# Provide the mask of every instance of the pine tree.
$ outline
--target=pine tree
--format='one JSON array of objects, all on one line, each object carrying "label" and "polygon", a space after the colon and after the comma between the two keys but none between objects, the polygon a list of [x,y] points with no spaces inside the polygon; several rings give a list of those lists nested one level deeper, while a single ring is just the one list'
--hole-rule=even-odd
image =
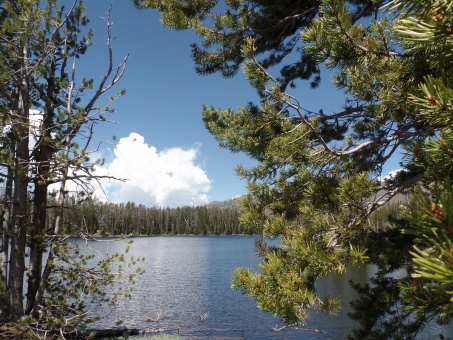
[{"label": "pine tree", "polygon": [[[241,267],[233,274],[233,286],[254,298],[260,308],[280,316],[285,325],[303,324],[311,309],[332,312],[339,306],[334,297],[318,295],[315,284],[318,277],[334,272],[344,272],[347,263],[376,263],[381,270],[367,287],[355,286],[364,300],[377,295],[384,306],[371,312],[358,309],[351,315],[362,323],[354,336],[364,338],[401,336],[410,338],[416,335],[426,321],[434,317],[443,322],[449,321],[451,312],[451,237],[448,213],[451,187],[444,179],[452,176],[453,137],[451,131],[452,92],[451,88],[453,7],[448,0],[423,0],[365,1],[325,0],[317,2],[226,1],[227,10],[219,16],[211,14],[215,2],[196,2],[192,5],[181,1],[134,1],[158,9],[166,26],[178,29],[192,28],[203,38],[202,49],[193,44],[193,57],[201,74],[218,71],[229,77],[242,65],[245,76],[263,97],[259,104],[249,103],[238,110],[203,107],[204,124],[222,146],[234,152],[244,152],[259,163],[252,168],[237,167],[236,171],[248,182],[249,194],[242,201],[241,223],[250,230],[259,231],[263,236],[280,237],[281,247],[270,247],[263,241],[256,243],[262,259],[258,273]],[[316,86],[320,64],[331,72],[334,86],[345,95],[344,108],[332,113],[311,110],[286,88],[297,79],[310,79]],[[384,230],[376,230],[369,221],[400,194],[412,191],[419,186],[423,188],[420,194],[428,198],[416,200]],[[384,164],[402,149],[406,150],[402,168],[393,178],[382,180]],[[278,78],[272,76],[269,66],[286,63],[282,57],[290,50],[300,56],[294,67],[284,65]],[[272,24],[263,36],[255,23],[264,23],[272,14],[276,24],[291,23],[294,31],[278,31]],[[387,273],[405,267],[409,273],[406,278],[390,282]],[[313,5],[313,12],[295,11],[306,5]],[[212,17],[212,29],[202,23]],[[298,30],[302,31],[289,49],[291,37],[296,37]],[[385,297],[386,286],[391,292]],[[282,13],[280,5],[288,9]]]},{"label": "pine tree", "polygon": [[[68,9],[57,1],[20,1],[0,1],[1,32],[0,37],[0,85],[1,117],[3,125],[0,148],[1,159],[0,176],[6,179],[5,197],[3,201],[0,276],[0,293],[2,300],[0,307],[0,338],[21,338],[47,336],[64,337],[64,334],[78,334],[81,325],[93,320],[86,312],[86,296],[91,296],[99,302],[110,301],[116,296],[106,296],[106,290],[118,276],[111,273],[110,266],[111,261],[123,261],[124,257],[118,254],[106,258],[93,267],[83,266],[92,257],[81,254],[78,248],[69,245],[63,233],[69,226],[65,224],[65,207],[75,196],[69,198],[68,185],[70,181],[80,188],[77,195],[90,188],[90,179],[96,178],[92,173],[96,162],[90,161],[90,145],[94,124],[105,119],[102,115],[111,111],[110,106],[117,96],[112,96],[105,107],[95,107],[97,100],[122,77],[127,57],[117,68],[113,66],[110,29],[108,24],[107,47],[110,57],[106,64],[105,77],[95,86],[94,80],[78,77],[76,60],[83,55],[91,42],[92,32],[86,28],[88,21],[84,13],[84,1],[75,0]],[[47,212],[51,184],[58,186],[55,214],[50,229]],[[29,267],[27,272],[24,264],[29,253]],[[32,119],[39,112],[40,119]]]},{"label": "pine tree", "polygon": [[[283,1],[265,0],[242,1],[238,0],[227,0],[223,1],[213,0],[186,1],[172,0],[168,1],[152,0],[132,0],[138,8],[156,8],[162,16],[162,22],[164,26],[178,30],[192,29],[202,39],[201,43],[195,43],[191,44],[193,59],[196,65],[196,72],[201,75],[206,75],[218,72],[227,78],[234,76],[240,70],[242,63],[248,58],[241,53],[243,41],[247,38],[255,39],[255,56],[262,56],[260,64],[267,68],[274,66],[281,65],[279,78],[281,87],[294,86],[298,79],[310,80],[314,87],[318,85],[320,80],[320,70],[318,64],[311,55],[300,49],[300,30],[309,25],[318,13],[321,4],[320,0],[287,0]],[[383,1],[354,0],[348,2],[354,6],[354,20],[370,16]],[[287,60],[289,55],[296,55],[296,59]]]},{"label": "pine tree", "polygon": [[414,1],[398,0],[391,5],[402,14],[397,26],[404,48],[411,53],[424,54],[430,70],[425,76],[408,99],[418,107],[420,114],[431,125],[436,127],[436,134],[429,138],[420,138],[419,142],[407,146],[408,166],[424,174],[424,190],[418,188],[412,202],[405,210],[405,218],[408,222],[405,232],[414,237],[414,246],[410,253],[413,265],[410,269],[411,279],[401,285],[404,301],[408,309],[414,311],[417,315],[434,317],[439,324],[449,323],[453,318],[453,204],[453,188],[450,182],[453,174],[452,160],[453,136],[451,114],[453,110],[453,83],[452,79],[453,59],[452,47],[453,7],[450,1]]}]

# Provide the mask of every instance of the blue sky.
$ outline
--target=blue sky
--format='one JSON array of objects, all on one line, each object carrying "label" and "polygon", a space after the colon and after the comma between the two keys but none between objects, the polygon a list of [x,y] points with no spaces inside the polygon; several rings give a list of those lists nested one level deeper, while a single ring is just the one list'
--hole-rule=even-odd
[{"label": "blue sky", "polygon": [[[112,10],[114,63],[119,64],[125,56],[129,54],[125,75],[111,94],[124,87],[128,92],[113,105],[117,111],[107,117],[117,123],[100,124],[95,132],[96,140],[110,140],[113,135],[120,141],[119,145],[103,143],[100,151],[106,162],[104,171],[115,176],[131,179],[126,183],[103,183],[109,200],[116,201],[133,201],[147,205],[166,205],[171,206],[197,204],[226,199],[245,194],[245,183],[234,174],[233,169],[237,164],[249,165],[253,164],[245,155],[232,153],[221,148],[205,128],[200,118],[202,104],[235,109],[258,98],[255,91],[240,73],[232,79],[224,79],[220,75],[200,76],[195,73],[189,44],[197,39],[194,33],[187,31],[173,31],[163,27],[155,10],[137,10],[129,0],[114,1]],[[111,2],[103,0],[86,0],[87,14],[94,32],[94,44],[79,61],[79,74],[99,80],[106,65],[107,55],[105,45],[106,27],[104,18]],[[341,97],[330,85],[329,79],[325,76],[321,89],[313,90],[300,84],[296,90],[297,98],[305,103],[305,107],[312,110],[323,108],[326,112],[342,107]],[[107,97],[99,101],[100,106]]]},{"label": "blue sky", "polygon": [[[210,182],[210,189],[199,194],[207,196],[209,201],[228,199],[245,193],[245,183],[234,174],[233,169],[236,164],[253,164],[245,156],[233,153],[219,147],[213,137],[204,127],[200,117],[201,106],[205,104],[226,108],[236,108],[257,97],[255,91],[240,74],[235,78],[227,80],[217,75],[202,77],[195,73],[189,46],[196,38],[194,33],[186,31],[175,31],[164,28],[160,22],[158,13],[153,10],[136,10],[131,1],[122,0],[113,3],[112,11],[113,49],[117,65],[129,53],[126,73],[113,92],[122,88],[127,89],[127,94],[114,103],[115,113],[107,117],[117,123],[100,125],[95,132],[96,138],[110,140],[114,134],[119,140],[135,133],[143,137],[145,142],[150,148],[154,147],[158,153],[177,148],[188,151],[197,149],[197,157],[192,162],[204,170]],[[104,17],[111,1],[97,0],[87,0],[86,4],[90,25],[94,30],[94,44],[80,61],[80,72],[99,79],[105,67],[106,56],[105,39],[106,30]],[[186,191],[179,194],[186,197],[185,201],[172,200],[156,201],[155,204],[178,205],[203,203],[203,199],[189,199]],[[115,159],[114,146],[103,143],[102,154],[109,163]],[[135,199],[133,195],[123,195],[109,187],[111,193],[109,198],[114,200]],[[145,199],[146,194],[137,189],[136,200],[147,205],[153,205],[154,198]],[[157,175],[152,170],[161,165],[150,164],[149,175]],[[178,195],[178,191],[171,193],[173,197]],[[180,167],[176,161],[174,166]]]}]

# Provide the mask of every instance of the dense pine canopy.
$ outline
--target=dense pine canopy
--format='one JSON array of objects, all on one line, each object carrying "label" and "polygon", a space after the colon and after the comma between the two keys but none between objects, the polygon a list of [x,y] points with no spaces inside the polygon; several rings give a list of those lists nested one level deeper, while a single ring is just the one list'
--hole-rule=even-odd
[{"label": "dense pine canopy", "polygon": [[[64,219],[67,197],[73,195],[81,197],[92,189],[90,180],[96,180],[93,167],[100,162],[90,160],[92,135],[95,125],[106,120],[105,115],[112,111],[111,104],[125,92],[121,91],[104,101],[103,105],[97,102],[120,80],[125,69],[127,55],[119,65],[113,66],[110,25],[106,25],[106,49],[108,54],[102,78],[97,82],[90,78],[78,77],[76,60],[83,56],[91,43],[92,31],[86,27],[89,21],[85,14],[83,1],[74,1],[71,6],[65,7],[57,1],[34,1],[0,1],[0,119],[1,123],[0,144],[0,177],[2,181],[0,255],[0,338],[9,339],[81,337],[80,328],[96,318],[86,311],[88,300],[101,304],[114,302],[118,295],[129,293],[130,287],[116,289],[111,288],[119,281],[131,283],[141,270],[134,270],[130,267],[112,272],[112,263],[136,263],[136,259],[126,260],[123,254],[107,255],[93,266],[87,264],[94,254],[81,254],[77,246],[71,245],[64,234]],[[51,184],[57,189],[56,199],[49,200]],[[68,181],[77,186],[77,192],[69,194]],[[50,204],[54,204],[52,219],[48,220]]]},{"label": "dense pine canopy", "polygon": [[[255,298],[259,307],[280,316],[288,326],[303,323],[311,309],[331,312],[337,305],[336,298],[319,296],[315,287],[316,279],[328,273],[344,271],[348,262],[377,264],[380,270],[367,287],[356,287],[361,296],[352,315],[362,325],[352,336],[358,339],[369,338],[414,337],[431,318],[440,323],[450,322],[452,315],[452,282],[453,236],[449,222],[453,145],[451,128],[452,84],[452,23],[453,6],[446,0],[345,1],[341,0],[307,1],[236,1],[215,2],[135,1],[139,6],[158,8],[165,26],[177,29],[193,29],[202,39],[191,48],[198,73],[221,72],[225,77],[233,76],[241,66],[246,77],[262,96],[261,103],[248,103],[238,110],[204,107],[202,114],[205,125],[222,146],[234,152],[243,152],[259,162],[254,168],[237,167],[237,171],[248,183],[249,195],[243,199],[241,221],[244,226],[261,230],[263,236],[280,237],[280,248],[267,247],[264,242],[258,245],[262,260],[259,273],[242,267],[233,274],[233,286]],[[334,112],[312,112],[297,97],[297,90],[287,91],[297,80],[307,80],[317,86],[321,65],[330,71],[335,86],[345,97],[344,107]],[[392,224],[382,228],[373,227],[374,216],[399,194],[409,194],[413,201],[398,213]],[[401,168],[395,176],[383,180],[382,166],[402,153]],[[370,298],[382,300],[383,308],[371,311],[360,308]],[[393,280],[388,274],[404,267],[408,276]],[[280,73],[273,75],[276,65],[280,65]]]}]

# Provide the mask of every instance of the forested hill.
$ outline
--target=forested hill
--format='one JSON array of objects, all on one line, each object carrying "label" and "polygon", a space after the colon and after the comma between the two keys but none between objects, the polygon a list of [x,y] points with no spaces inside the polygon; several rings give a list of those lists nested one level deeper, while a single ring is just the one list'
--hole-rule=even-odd
[{"label": "forested hill", "polygon": [[[237,198],[223,201],[215,201],[203,206],[187,206],[174,208],[154,207],[149,207],[131,202],[125,203],[111,203],[88,199],[82,202],[77,202],[74,197],[67,200],[67,208],[64,214],[64,233],[72,235],[82,232],[88,234],[106,236],[129,235],[230,235],[250,233],[255,231],[245,230],[239,221],[240,212]],[[394,203],[378,211],[369,219],[375,229],[388,229],[388,215],[397,216],[400,204],[408,201],[399,197]],[[48,228],[50,228],[56,216],[56,211],[50,207],[48,211]]]},{"label": "forested hill", "polygon": [[[86,200],[81,203],[72,198],[67,203],[67,208],[64,215],[64,233],[69,234],[75,234],[81,231],[85,233],[106,236],[121,235],[174,235],[178,234],[191,235],[226,235],[241,234],[246,233],[239,222],[239,208],[236,199],[210,203],[204,206],[187,206],[175,208],[149,207],[131,202],[125,203],[111,203],[94,200]],[[54,220],[56,211],[49,209],[49,228]]]}]

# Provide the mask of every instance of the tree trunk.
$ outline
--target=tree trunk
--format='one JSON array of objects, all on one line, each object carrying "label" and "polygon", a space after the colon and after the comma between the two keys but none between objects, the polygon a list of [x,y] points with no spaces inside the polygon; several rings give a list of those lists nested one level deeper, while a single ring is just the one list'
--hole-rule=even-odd
[{"label": "tree trunk", "polygon": [[7,283],[8,273],[8,264],[9,244],[9,240],[11,233],[11,211],[12,189],[12,178],[13,172],[9,166],[8,173],[6,182],[5,193],[3,202],[2,229],[2,243],[0,261],[0,282],[3,282],[6,288]]},{"label": "tree trunk", "polygon": [[[9,246],[11,231],[11,211],[12,189],[12,175],[13,171],[9,166],[7,176],[4,199],[3,203],[2,222],[2,229],[3,227],[0,261],[0,288],[6,289],[8,282],[8,268]],[[7,306],[5,301],[0,302],[0,319],[4,318],[4,317],[7,312],[5,309]]]},{"label": "tree trunk", "polygon": [[29,84],[29,50],[29,44],[25,38],[21,43],[19,71],[20,83],[18,84],[18,104],[16,109],[17,113],[17,117],[13,122],[13,128],[16,133],[17,140],[15,158],[15,162],[13,219],[13,233],[11,237],[10,264],[8,287],[10,294],[8,309],[10,317],[14,321],[22,317],[24,313],[23,300],[23,295],[25,264],[25,257],[27,226],[27,220],[26,216],[27,212],[28,185],[29,141],[29,113],[30,109]]},{"label": "tree trunk", "polygon": [[8,288],[10,292],[9,311],[9,315],[13,321],[18,319],[24,314],[23,303],[23,293],[25,265],[26,233],[27,220],[26,216],[27,200],[27,189],[28,185],[27,170],[25,165],[28,154],[28,134],[24,139],[19,141],[16,150],[16,160],[17,158],[14,192],[13,221],[13,233],[11,237],[10,266]]},{"label": "tree trunk", "polygon": [[[56,246],[58,243],[61,230],[61,223],[64,211],[64,206],[66,194],[65,191],[68,174],[70,165],[69,161],[65,161],[64,167],[62,171],[58,200],[58,211],[54,226],[54,236],[49,246],[49,254],[41,277],[38,283],[35,299],[32,310],[32,315],[36,317],[38,316],[40,305],[42,305],[44,300],[44,294],[47,287],[47,281],[53,269],[53,261],[56,255]],[[68,158],[70,150],[70,136],[66,135],[66,145],[64,151],[64,156]]]},{"label": "tree trunk", "polygon": [[[47,184],[43,184],[35,183],[34,201],[33,222],[30,231],[30,259],[28,275],[28,284],[27,299],[26,314],[28,314],[32,311],[35,299],[35,296],[38,289],[41,277],[43,253],[45,251],[44,236],[44,232],[46,224],[47,192]],[[33,315],[33,317],[37,317],[37,315]]]},{"label": "tree trunk", "polygon": [[[40,139],[34,149],[33,154],[37,164],[34,181],[33,221],[30,230],[30,257],[28,277],[28,284],[26,314],[31,313],[34,307],[36,296],[41,278],[43,257],[43,253],[46,249],[44,240],[47,221],[48,185],[50,169],[50,162],[52,155],[52,145],[46,139],[51,140],[51,126],[54,115],[54,103],[57,99],[53,97],[57,94],[54,78],[48,77],[47,98],[49,98],[44,111],[44,115],[39,134]],[[53,61],[51,68],[52,74],[56,72],[56,65]],[[33,317],[38,318],[38,314],[34,314]]]}]

